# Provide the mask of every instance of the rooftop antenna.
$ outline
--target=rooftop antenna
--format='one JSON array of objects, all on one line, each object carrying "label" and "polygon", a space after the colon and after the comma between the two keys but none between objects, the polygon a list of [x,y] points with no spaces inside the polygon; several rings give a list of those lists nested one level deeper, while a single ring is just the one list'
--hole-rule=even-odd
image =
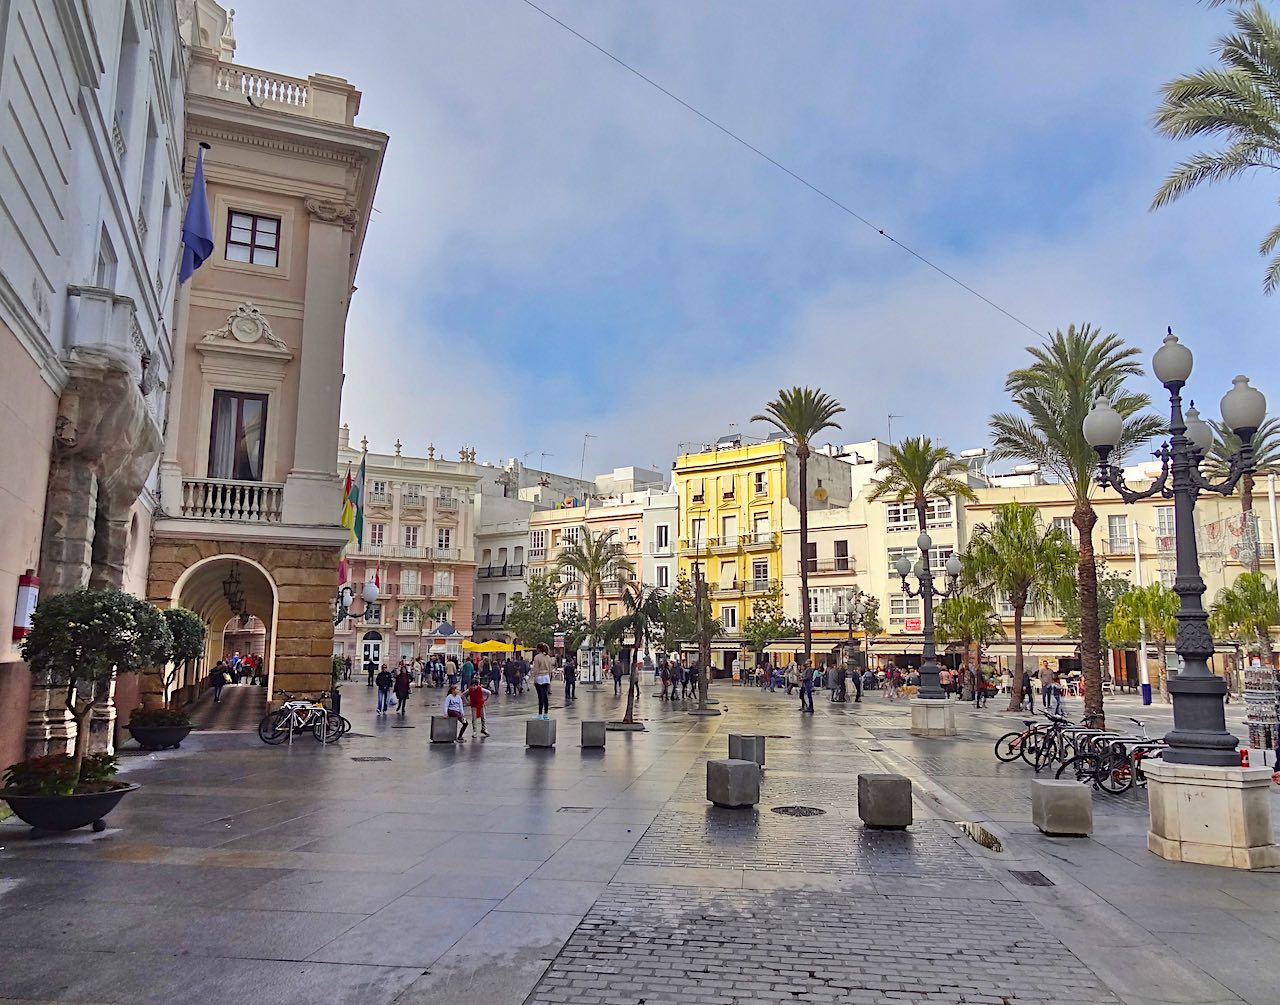
[{"label": "rooftop antenna", "polygon": [[545,458],[549,456],[554,456],[553,452],[540,452],[540,466],[541,470],[546,471]]},{"label": "rooftop antenna", "polygon": [[892,413],[887,415],[888,425],[888,436],[887,441],[889,444],[893,444],[892,429],[892,424],[893,420],[903,418],[904,416]]},{"label": "rooftop antenna", "polygon": [[584,433],[584,439],[582,452],[582,456],[580,464],[580,470],[579,481],[584,480],[585,468],[585,457],[589,438],[596,438],[594,434]]}]

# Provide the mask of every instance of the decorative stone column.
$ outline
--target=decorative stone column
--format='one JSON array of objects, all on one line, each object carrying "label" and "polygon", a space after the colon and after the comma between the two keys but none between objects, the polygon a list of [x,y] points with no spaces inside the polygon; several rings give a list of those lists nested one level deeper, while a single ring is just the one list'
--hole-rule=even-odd
[{"label": "decorative stone column", "polygon": [[1280,847],[1274,843],[1271,814],[1271,767],[1242,768],[1168,763],[1159,758],[1143,761],[1143,771],[1147,776],[1150,823],[1148,850],[1168,860],[1251,870],[1280,866]]}]

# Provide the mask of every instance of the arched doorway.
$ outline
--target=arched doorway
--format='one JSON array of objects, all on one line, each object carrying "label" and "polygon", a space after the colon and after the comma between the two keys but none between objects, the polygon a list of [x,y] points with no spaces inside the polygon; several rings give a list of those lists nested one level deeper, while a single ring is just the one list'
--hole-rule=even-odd
[{"label": "arched doorway", "polygon": [[363,636],[361,642],[361,666],[362,670],[370,661],[380,668],[384,656],[383,649],[383,637],[379,631],[368,631]]},{"label": "arched doorway", "polygon": [[175,583],[170,600],[172,605],[189,608],[201,616],[209,629],[205,666],[210,667],[223,657],[232,655],[224,647],[236,644],[233,635],[242,622],[241,615],[248,615],[249,623],[257,622],[261,626],[263,655],[266,669],[266,695],[269,702],[273,693],[276,655],[275,636],[279,606],[278,590],[271,575],[257,562],[239,555],[221,554],[200,560],[185,570]]}]

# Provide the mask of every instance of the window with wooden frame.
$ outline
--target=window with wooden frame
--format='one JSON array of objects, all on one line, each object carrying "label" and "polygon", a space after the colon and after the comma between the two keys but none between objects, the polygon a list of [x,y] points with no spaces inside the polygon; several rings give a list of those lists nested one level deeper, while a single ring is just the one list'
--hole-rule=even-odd
[{"label": "window with wooden frame", "polygon": [[224,257],[228,261],[254,264],[275,268],[279,263],[280,241],[280,218],[232,210],[228,212]]},{"label": "window with wooden frame", "polygon": [[262,481],[263,475],[268,395],[219,390],[214,390],[208,469],[210,478],[249,481]]}]

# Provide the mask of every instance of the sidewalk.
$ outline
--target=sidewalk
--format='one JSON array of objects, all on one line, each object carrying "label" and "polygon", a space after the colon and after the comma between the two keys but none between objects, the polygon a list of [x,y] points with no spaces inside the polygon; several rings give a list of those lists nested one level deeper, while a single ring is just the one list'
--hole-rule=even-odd
[{"label": "sidewalk", "polygon": [[[490,707],[490,740],[430,746],[426,727],[439,693],[414,692],[408,717],[375,718],[361,686],[343,689],[355,733],[328,749],[303,736],[290,747],[267,748],[252,733],[196,733],[177,751],[126,757],[128,777],[143,784],[109,819],[109,830],[33,841],[14,820],[0,825],[0,999],[71,1002],[313,1001],[319,997],[374,1003],[668,1003],[825,1002],[1032,1003],[1275,1002],[1272,929],[1280,877],[1165,864],[1145,851],[1142,797],[1099,808],[1095,840],[1049,840],[1031,830],[1024,804],[1030,769],[995,764],[990,744],[1006,724],[1002,713],[959,711],[962,737],[929,741],[910,739],[908,706],[871,697],[862,705],[833,706],[819,695],[814,716],[798,714],[796,698],[722,685],[712,688],[727,714],[710,719],[690,717],[686,705],[654,701],[646,684],[641,707],[650,729],[642,734],[610,733],[603,753],[578,748],[578,722],[620,714],[611,687],[581,687],[576,709],[554,708],[560,743],[555,751],[525,749],[522,730],[534,699],[498,697]],[[773,733],[758,811],[718,811],[705,801],[705,761],[723,756],[729,731]],[[866,831],[856,817],[856,773],[902,768],[917,782],[917,823],[906,833]],[[1008,839],[999,855],[960,835],[955,820],[986,819]],[[1010,871],[1040,872],[1057,885],[1026,887]],[[772,812],[785,805],[814,806],[822,815],[797,817]]]}]

